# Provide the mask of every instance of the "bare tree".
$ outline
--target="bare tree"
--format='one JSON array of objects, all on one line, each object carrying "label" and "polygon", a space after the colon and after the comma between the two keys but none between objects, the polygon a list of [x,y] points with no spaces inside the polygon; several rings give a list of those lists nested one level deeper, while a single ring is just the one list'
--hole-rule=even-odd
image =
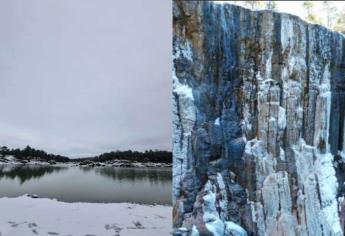
[{"label": "bare tree", "polygon": [[332,28],[334,26],[334,22],[337,17],[337,9],[334,5],[332,1],[323,1],[322,3],[324,11],[325,11],[326,15],[326,23],[327,27]]}]

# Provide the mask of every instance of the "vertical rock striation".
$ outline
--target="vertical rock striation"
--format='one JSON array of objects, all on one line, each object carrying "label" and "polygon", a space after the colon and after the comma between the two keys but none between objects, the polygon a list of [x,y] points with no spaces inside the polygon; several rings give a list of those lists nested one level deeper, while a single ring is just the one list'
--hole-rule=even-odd
[{"label": "vertical rock striation", "polygon": [[267,11],[252,11],[229,4],[219,4],[209,1],[177,1],[173,2],[173,131],[174,170],[173,177],[174,223],[175,235],[212,236],[227,235],[294,236],[343,235],[345,220],[345,185],[345,139],[344,135],[345,99],[345,36],[318,25],[309,24],[292,15]]}]

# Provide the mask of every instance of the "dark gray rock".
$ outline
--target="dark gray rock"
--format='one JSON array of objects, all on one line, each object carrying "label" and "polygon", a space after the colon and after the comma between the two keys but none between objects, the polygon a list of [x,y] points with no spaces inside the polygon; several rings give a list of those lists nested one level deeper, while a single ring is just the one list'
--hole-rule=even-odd
[{"label": "dark gray rock", "polygon": [[89,165],[94,165],[94,162],[90,160],[85,160],[79,163],[80,166]]},{"label": "dark gray rock", "polygon": [[273,235],[343,235],[345,216],[344,186],[345,154],[344,120],[345,112],[345,36],[318,25],[308,24],[296,16],[268,11],[252,11],[229,4],[221,4],[210,1],[173,1],[173,38],[173,181],[174,221],[175,235]]},{"label": "dark gray rock", "polygon": [[56,161],[50,160],[47,162],[51,165],[54,165],[58,163],[54,162]]}]

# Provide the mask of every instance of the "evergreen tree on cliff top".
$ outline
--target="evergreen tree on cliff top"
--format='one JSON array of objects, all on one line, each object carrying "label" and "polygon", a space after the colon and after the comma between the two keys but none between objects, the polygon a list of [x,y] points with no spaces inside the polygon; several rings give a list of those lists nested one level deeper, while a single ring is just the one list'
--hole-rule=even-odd
[{"label": "evergreen tree on cliff top", "polygon": [[305,19],[310,22],[322,25],[322,18],[319,17],[315,12],[315,6],[313,2],[309,1],[304,1],[302,5],[305,11]]},{"label": "evergreen tree on cliff top", "polygon": [[332,28],[335,30],[343,33],[344,35],[345,33],[345,11],[342,11],[339,15],[336,22],[334,27]]}]

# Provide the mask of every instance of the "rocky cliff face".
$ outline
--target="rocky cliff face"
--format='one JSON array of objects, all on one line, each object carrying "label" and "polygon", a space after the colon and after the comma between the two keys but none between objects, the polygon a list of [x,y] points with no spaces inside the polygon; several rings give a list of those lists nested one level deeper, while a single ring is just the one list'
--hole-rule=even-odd
[{"label": "rocky cliff face", "polygon": [[345,36],[317,25],[308,24],[295,16],[264,11],[255,12],[236,6],[203,1],[175,1],[173,7],[173,124],[174,134],[173,138],[174,170],[173,178],[174,218],[175,235],[211,236],[226,235],[292,235],[310,236],[327,235],[343,235],[345,220],[344,182],[345,178],[345,139],[344,134],[345,98]]}]

